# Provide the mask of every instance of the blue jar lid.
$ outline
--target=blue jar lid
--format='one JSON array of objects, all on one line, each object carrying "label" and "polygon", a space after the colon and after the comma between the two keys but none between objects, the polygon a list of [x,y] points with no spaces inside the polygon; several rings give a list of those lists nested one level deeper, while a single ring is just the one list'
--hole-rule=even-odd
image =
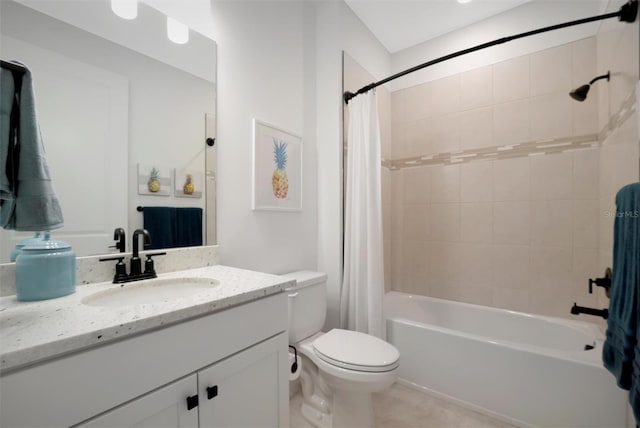
[{"label": "blue jar lid", "polygon": [[35,242],[39,241],[43,239],[41,236],[41,232],[36,232],[34,236],[20,240],[15,246],[11,253],[10,258],[11,261],[14,262],[16,261],[17,257],[21,252],[24,247],[30,245]]},{"label": "blue jar lid", "polygon": [[51,239],[49,230],[47,231],[42,239],[35,240],[21,249],[24,252],[49,252],[70,251],[71,247],[67,242],[61,241]]}]

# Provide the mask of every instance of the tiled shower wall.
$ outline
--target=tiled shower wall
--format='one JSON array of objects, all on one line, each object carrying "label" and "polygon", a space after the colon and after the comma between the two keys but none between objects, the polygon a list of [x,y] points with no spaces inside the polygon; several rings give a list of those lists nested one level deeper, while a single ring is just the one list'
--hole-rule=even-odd
[{"label": "tiled shower wall", "polygon": [[389,229],[392,237],[399,237],[391,242],[391,272],[393,289],[413,293],[543,314],[564,315],[575,298],[582,305],[594,305],[594,299],[585,294],[587,277],[596,273],[598,240],[597,229],[598,204],[597,189],[598,151],[592,150],[564,154],[467,163],[462,165],[423,167],[394,171],[392,181],[393,204]]},{"label": "tiled shower wall", "polygon": [[596,39],[592,37],[583,40],[448,77],[392,93],[392,144],[391,155],[393,159],[447,152],[544,140],[560,137],[593,134],[597,132],[597,97],[592,95],[583,103],[574,102],[567,94],[570,90],[591,80],[596,74]]},{"label": "tiled shower wall", "polygon": [[[640,23],[636,22],[630,25],[621,25],[614,22],[603,22],[597,37],[597,58],[598,72],[603,73],[611,69],[612,75],[610,84],[599,86],[598,120],[602,143],[599,162],[600,173],[599,186],[599,272],[603,272],[606,267],[612,266],[613,230],[614,217],[610,215],[614,210],[616,193],[622,186],[640,180],[640,140],[639,136],[640,116],[638,109],[636,88],[638,87],[640,61],[639,56]],[[618,10],[623,1],[611,1],[607,13]],[[599,294],[599,307],[608,307],[608,301],[603,294]]]},{"label": "tiled shower wall", "polygon": [[[603,161],[598,139],[598,92],[595,85],[586,102],[578,103],[568,96],[568,91],[587,82],[600,72],[596,60],[597,40],[593,37],[395,92],[391,96],[392,138],[390,154],[395,170],[383,168],[383,198],[385,244],[390,266],[387,288],[395,290],[536,313],[567,317],[574,301],[587,306],[598,306],[598,294],[588,295],[588,278],[601,275],[599,258],[601,211],[599,170],[609,164]],[[540,155],[540,149],[559,140],[570,143],[573,139],[593,142],[588,149]],[[462,151],[466,157],[434,166],[429,159],[434,154],[448,153],[454,159]],[[408,167],[401,160],[418,157],[425,165]],[[493,154],[481,162],[473,151],[487,153],[486,147],[494,147]]]}]

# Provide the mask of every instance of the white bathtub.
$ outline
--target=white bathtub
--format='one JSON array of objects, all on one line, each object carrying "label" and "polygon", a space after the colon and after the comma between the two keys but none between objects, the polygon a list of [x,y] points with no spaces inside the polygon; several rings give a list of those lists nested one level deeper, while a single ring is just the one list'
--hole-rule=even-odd
[{"label": "white bathtub", "polygon": [[[627,394],[616,386],[614,377],[603,368],[601,358],[603,331],[594,324],[528,314],[426,297],[390,292],[385,295],[385,314],[387,321],[387,339],[400,350],[400,382],[520,426],[625,428]],[[585,352],[585,345],[596,346]]]}]

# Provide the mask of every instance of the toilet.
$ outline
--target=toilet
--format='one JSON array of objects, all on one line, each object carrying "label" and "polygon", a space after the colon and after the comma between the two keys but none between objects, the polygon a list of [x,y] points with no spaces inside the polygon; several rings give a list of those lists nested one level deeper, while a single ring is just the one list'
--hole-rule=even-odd
[{"label": "toilet", "polygon": [[281,276],[296,280],[296,285],[288,288],[289,343],[297,349],[302,361],[302,371],[300,377],[303,396],[302,415],[313,425],[320,428],[374,427],[373,414],[372,393],[386,389],[394,383],[398,377],[399,359],[399,351],[389,343],[370,335],[349,330],[333,329],[326,333],[321,332],[325,320],[327,304],[326,288],[327,274],[309,271],[298,271]]}]

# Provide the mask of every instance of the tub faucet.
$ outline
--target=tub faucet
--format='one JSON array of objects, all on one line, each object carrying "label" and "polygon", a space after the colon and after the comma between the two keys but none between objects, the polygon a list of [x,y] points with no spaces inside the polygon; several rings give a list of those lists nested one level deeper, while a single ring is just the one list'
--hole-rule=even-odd
[{"label": "tub faucet", "polygon": [[576,315],[582,314],[586,314],[594,316],[598,316],[603,318],[608,320],[609,312],[607,308],[603,309],[596,309],[587,307],[579,306],[574,302],[574,303],[570,311],[571,314]]}]

